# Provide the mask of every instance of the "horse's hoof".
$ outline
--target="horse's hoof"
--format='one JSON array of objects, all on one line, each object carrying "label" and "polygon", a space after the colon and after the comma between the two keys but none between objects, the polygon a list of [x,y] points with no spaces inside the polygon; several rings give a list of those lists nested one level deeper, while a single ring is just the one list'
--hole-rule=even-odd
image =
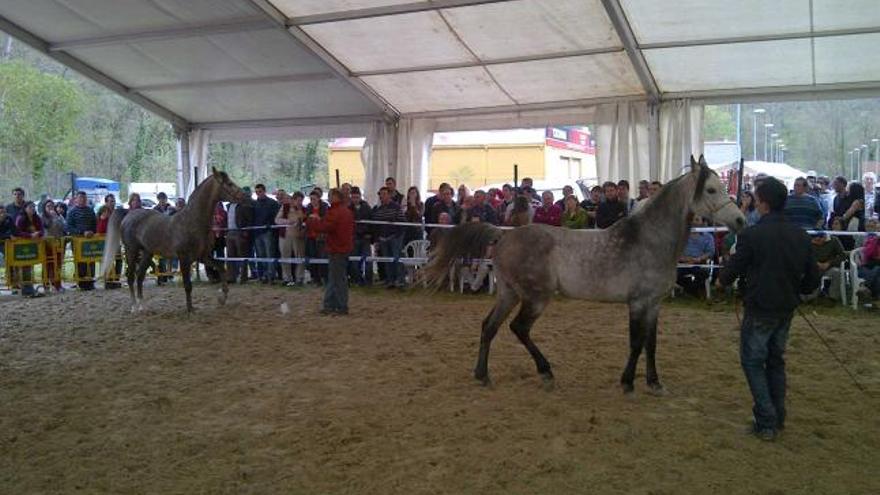
[{"label": "horse's hoof", "polygon": [[668,395],[667,390],[659,383],[649,383],[648,386],[648,393],[655,396],[664,396]]},{"label": "horse's hoof", "polygon": [[136,314],[138,313],[138,309],[137,306],[132,306],[130,310],[131,314]]},{"label": "horse's hoof", "polygon": [[491,387],[492,383],[490,378],[488,374],[487,374],[483,376],[474,375],[476,379],[482,387]]},{"label": "horse's hoof", "polygon": [[624,395],[628,397],[633,397],[634,395],[634,388],[633,384],[623,383],[621,385]]},{"label": "horse's hoof", "polygon": [[549,392],[555,390],[555,382],[554,378],[552,374],[541,374],[542,380],[542,387],[544,390]]}]

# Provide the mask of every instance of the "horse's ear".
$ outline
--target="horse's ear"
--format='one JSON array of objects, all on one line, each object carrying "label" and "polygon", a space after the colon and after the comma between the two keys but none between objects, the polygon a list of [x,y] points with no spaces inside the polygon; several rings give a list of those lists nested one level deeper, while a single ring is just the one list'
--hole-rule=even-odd
[{"label": "horse's ear", "polygon": [[705,155],[701,154],[699,160],[699,164],[704,167],[706,167],[708,166],[704,156]]},{"label": "horse's ear", "polygon": [[691,173],[698,173],[699,169],[699,164],[695,159],[693,155],[690,156],[691,168]]},{"label": "horse's ear", "polygon": [[212,166],[212,173],[214,177],[219,178],[220,178],[220,174],[216,167]]}]

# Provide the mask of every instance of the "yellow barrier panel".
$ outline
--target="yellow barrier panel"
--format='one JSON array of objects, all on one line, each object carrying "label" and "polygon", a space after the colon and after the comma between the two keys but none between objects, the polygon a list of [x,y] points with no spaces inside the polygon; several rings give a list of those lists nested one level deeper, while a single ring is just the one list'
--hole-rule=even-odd
[{"label": "yellow barrier panel", "polygon": [[[27,269],[39,265],[45,265],[45,247],[42,239],[17,239],[13,238],[5,241],[4,263],[6,274],[6,284],[8,288],[14,288],[25,282],[33,285],[33,271]],[[30,280],[24,280],[24,276],[30,275]]]},{"label": "yellow barrier panel", "polygon": [[[90,237],[71,237],[73,255],[74,261],[77,266],[73,278],[74,282],[93,282],[95,279],[95,263],[100,262],[103,255],[104,245],[104,235],[97,235]],[[79,270],[82,264],[86,265],[85,270]]]}]

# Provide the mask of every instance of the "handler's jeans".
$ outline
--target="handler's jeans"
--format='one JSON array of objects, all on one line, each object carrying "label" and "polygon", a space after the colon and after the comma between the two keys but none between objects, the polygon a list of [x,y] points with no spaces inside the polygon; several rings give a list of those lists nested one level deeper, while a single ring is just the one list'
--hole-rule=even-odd
[{"label": "handler's jeans", "polygon": [[336,312],[348,312],[348,286],[347,277],[348,253],[328,253],[327,257],[329,261],[327,279],[323,301],[323,309]]},{"label": "handler's jeans", "polygon": [[785,406],[786,380],[784,354],[788,338],[792,315],[773,317],[752,315],[747,310],[742,323],[740,353],[741,363],[752,394],[754,403],[753,412],[756,426],[759,430],[783,428],[786,414]]}]

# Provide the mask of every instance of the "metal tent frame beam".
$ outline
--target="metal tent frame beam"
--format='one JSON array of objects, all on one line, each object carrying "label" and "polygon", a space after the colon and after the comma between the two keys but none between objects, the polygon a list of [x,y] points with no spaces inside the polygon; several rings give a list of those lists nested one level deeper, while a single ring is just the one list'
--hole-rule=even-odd
[{"label": "metal tent frame beam", "polygon": [[48,46],[50,51],[58,51],[126,43],[186,38],[219,34],[271,29],[276,25],[263,17],[252,16],[222,22],[191,24],[165,29],[129,32],[97,37],[83,38],[52,43]]},{"label": "metal tent frame beam", "polygon": [[527,56],[485,60],[470,62],[466,62],[415,67],[379,70],[358,72],[353,72],[351,76],[358,77],[399,74],[440,70],[479,67],[515,63],[549,60],[602,54],[615,53],[625,51],[623,47],[596,48],[595,49]]},{"label": "metal tent frame beam", "polygon": [[633,67],[651,101],[656,102],[660,100],[660,90],[646,61],[643,55],[639,49],[638,44],[631,27],[626,17],[625,13],[618,0],[602,0],[602,4],[627,53]]},{"label": "metal tent frame beam", "polygon": [[880,33],[880,27],[847,29],[810,32],[800,32],[770,35],[761,35],[697,40],[649,43],[645,43],[638,46],[640,50],[649,50],[671,48],[679,48],[701,46],[739,44],[744,43],[778,41],[804,39],[848,36]]},{"label": "metal tent frame beam", "polygon": [[313,73],[247,78],[236,78],[217,80],[193,81],[174,83],[165,83],[139,86],[128,89],[132,92],[163,91],[170,90],[196,88],[217,88],[247,85],[256,85],[280,83],[301,82],[331,80],[335,80],[338,76],[329,72],[323,72],[321,73]]},{"label": "metal tent frame beam", "polygon": [[397,5],[391,5],[320,14],[309,15],[294,17],[287,20],[289,26],[302,26],[314,24],[363,19],[393,15],[413,13],[479,5],[507,2],[512,0],[430,0]]},{"label": "metal tent frame beam", "polygon": [[362,81],[354,76],[331,54],[300,28],[296,26],[288,26],[290,20],[268,0],[247,0],[253,5],[260,10],[277,25],[281,27],[297,42],[328,65],[341,78],[349,83],[358,91],[380,108],[382,112],[387,114],[394,119],[399,117],[400,112]]},{"label": "metal tent frame beam", "polygon": [[73,56],[63,51],[51,51],[49,43],[41,38],[26,30],[4,17],[0,15],[0,31],[3,31],[50,58],[70,68],[124,98],[167,120],[177,129],[187,129],[190,125],[186,119],[169,109],[140,94],[132,92],[123,84]]},{"label": "metal tent frame beam", "polygon": [[232,121],[198,122],[192,124],[192,129],[217,130],[259,128],[293,127],[302,126],[339,125],[376,122],[383,121],[388,121],[388,116],[381,114],[374,115],[359,115],[279,119],[242,120]]},{"label": "metal tent frame beam", "polygon": [[716,90],[663,93],[663,100],[689,98],[707,104],[748,103],[753,102],[822,100],[876,98],[880,96],[880,81],[845,83],[768,87],[760,87]]}]

